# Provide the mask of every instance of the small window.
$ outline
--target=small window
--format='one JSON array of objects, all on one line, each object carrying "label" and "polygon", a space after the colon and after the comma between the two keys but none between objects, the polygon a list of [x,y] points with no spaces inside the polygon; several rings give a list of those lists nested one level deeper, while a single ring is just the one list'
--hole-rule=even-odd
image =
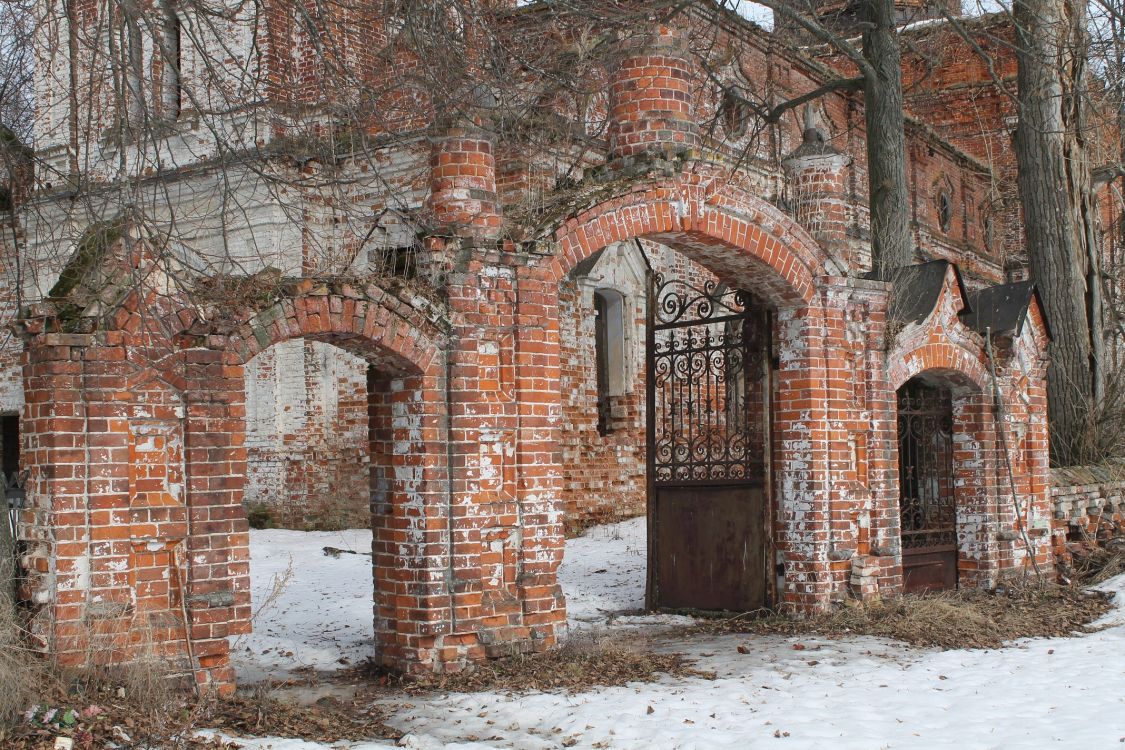
[{"label": "small window", "polygon": [[139,21],[132,6],[127,6],[124,10],[125,33],[124,40],[124,74],[127,118],[130,125],[137,127],[143,124],[145,112],[144,67],[144,40]]},{"label": "small window", "polygon": [[743,137],[748,129],[749,114],[749,108],[739,92],[735,89],[728,89],[724,93],[722,102],[720,106],[720,114],[724,130],[729,137],[735,139]]},{"label": "small window", "polygon": [[611,431],[611,398],[625,394],[624,296],[619,292],[609,289],[599,289],[594,291],[595,319],[595,354],[598,404],[598,431],[604,435]]},{"label": "small window", "polygon": [[952,220],[953,205],[952,198],[948,190],[942,190],[939,195],[938,200],[938,215],[940,227],[943,232],[949,232]]},{"label": "small window", "polygon": [[161,105],[163,118],[173,121],[179,117],[182,107],[182,41],[183,31],[176,0],[162,0],[161,5],[162,13],[160,39],[162,60]]}]

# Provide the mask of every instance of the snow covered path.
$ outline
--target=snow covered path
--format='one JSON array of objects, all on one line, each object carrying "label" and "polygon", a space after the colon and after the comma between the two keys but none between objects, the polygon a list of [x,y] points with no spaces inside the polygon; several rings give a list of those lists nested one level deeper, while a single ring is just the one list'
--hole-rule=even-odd
[{"label": "snow covered path", "polygon": [[[305,668],[327,671],[357,663],[373,653],[373,587],[371,567],[371,531],[310,532],[270,529],[251,531],[251,571],[253,634],[235,639],[231,657],[241,682],[251,682]],[[324,546],[353,552],[333,557],[323,554]]]},{"label": "snow covered path", "polygon": [[[270,529],[251,532],[251,575],[254,633],[235,640],[232,657],[241,682],[255,681],[271,676],[280,677],[301,667],[327,671],[358,663],[374,655],[371,557],[371,531],[310,532]],[[646,565],[645,518],[636,518],[624,522],[591,528],[585,537],[568,541],[566,556],[560,575],[568,600],[571,626],[575,629],[604,623],[608,614],[643,608]],[[325,546],[347,551],[334,558],[323,553]]]},{"label": "snow covered path", "polygon": [[[550,693],[513,696],[489,693],[441,695],[395,705],[391,723],[410,733],[401,744],[422,750],[505,748],[536,750],[551,748],[832,748],[839,750],[878,748],[1107,748],[1125,745],[1125,582],[1125,575],[1107,585],[1119,592],[1117,610],[1103,621],[1104,630],[1084,637],[1030,640],[992,651],[926,651],[872,638],[848,639],[728,636],[674,642],[656,640],[656,647],[688,654],[718,679],[671,679],[570,695]],[[370,540],[360,531],[331,535],[270,531],[251,535],[256,603],[268,571],[284,570],[291,553],[296,575],[273,609],[260,616],[250,652],[239,652],[241,670],[278,668],[289,650],[299,662],[329,669],[339,657],[362,658],[370,632],[369,558],[359,555],[323,556],[323,545],[366,550]],[[599,527],[568,543],[562,577],[575,630],[602,626],[610,613],[634,610],[643,603],[644,521],[637,519],[612,527]],[[244,742],[249,750],[323,750],[317,743],[273,738]],[[652,618],[621,617],[607,627],[641,627]],[[390,747],[383,741],[332,746],[364,750]]]}]

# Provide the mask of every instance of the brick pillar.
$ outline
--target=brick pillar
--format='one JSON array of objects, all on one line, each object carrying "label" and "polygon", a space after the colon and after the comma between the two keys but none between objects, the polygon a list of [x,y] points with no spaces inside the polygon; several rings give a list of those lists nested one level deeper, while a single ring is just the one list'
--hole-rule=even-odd
[{"label": "brick pillar", "polygon": [[[1000,575],[1028,573],[1032,568],[1030,557],[1033,553],[1040,570],[1049,576],[1053,568],[1049,538],[1050,520],[1053,514],[1049,496],[1049,462],[1046,415],[1046,360],[1043,354],[1045,346],[1031,341],[1030,322],[1020,338],[997,337],[993,341],[997,358],[997,377],[1004,406],[1003,423],[1004,443],[995,427],[995,496],[997,500],[996,567]],[[1018,497],[1022,518],[1018,518],[1012,492]],[[987,418],[995,420],[990,393]],[[1033,550],[1026,548],[1029,540]],[[995,580],[981,582],[991,585]]]},{"label": "brick pillar", "polygon": [[1010,494],[1006,475],[998,488],[999,471],[1003,471],[992,409],[992,393],[977,389],[955,394],[953,402],[953,466],[957,527],[958,561],[958,586],[963,587],[988,587],[996,582],[999,559],[1001,529],[1013,526],[1015,516],[1010,511]]},{"label": "brick pillar", "polygon": [[242,502],[246,471],[244,370],[237,356],[230,351],[227,337],[215,336],[206,342],[207,348],[191,349],[186,358],[185,468],[190,522],[188,544],[190,560],[186,601],[191,620],[191,636],[198,665],[197,680],[221,690],[233,689],[234,673],[229,660],[229,637],[250,632],[249,528]]},{"label": "brick pillar", "polygon": [[517,582],[530,643],[536,651],[553,646],[566,632],[564,593],[556,577],[564,552],[562,474],[559,430],[561,421],[560,374],[559,285],[542,265],[520,272],[515,321],[513,361],[514,392],[518,410],[516,464],[519,480],[516,491],[522,517],[523,542]]},{"label": "brick pillar", "polygon": [[832,586],[829,553],[831,540],[830,471],[833,432],[830,428],[827,397],[828,365],[824,334],[825,312],[820,306],[782,308],[776,313],[780,362],[774,420],[777,497],[777,562],[783,569],[784,580],[780,594],[781,604],[790,611],[818,611],[828,606]]},{"label": "brick pillar", "polygon": [[[184,629],[197,623],[183,618],[181,583],[187,576],[183,546],[189,527],[183,467],[183,400],[178,390],[139,364],[144,361],[126,334],[114,329],[97,334],[41,333],[29,336],[24,371],[26,401],[23,426],[26,462],[29,473],[27,508],[21,513],[19,535],[26,545],[23,563],[29,574],[23,596],[33,607],[31,631],[61,663],[71,665],[112,664],[156,656],[175,661],[169,668],[181,672],[187,666]],[[25,320],[28,326],[57,326],[55,319]]]},{"label": "brick pillar", "polygon": [[496,164],[493,144],[488,134],[478,126],[470,124],[446,128],[431,140],[430,189],[429,205],[439,232],[482,239],[499,237],[502,226],[502,217],[497,193]]},{"label": "brick pillar", "polygon": [[520,258],[491,245],[467,247],[465,262],[451,272],[447,289],[456,324],[450,386],[450,408],[452,475],[452,593],[454,612],[451,633],[434,642],[444,669],[468,659],[545,649],[556,641],[556,626],[562,619],[562,602],[555,576],[562,545],[556,453],[551,428],[557,428],[557,326],[553,295],[545,291],[546,282],[524,278]]},{"label": "brick pillar", "polygon": [[82,351],[90,336],[68,336],[64,342],[55,334],[41,334],[29,338],[25,352],[23,369],[25,398],[21,427],[24,465],[28,472],[26,504],[18,516],[17,539],[24,544],[20,560],[25,576],[21,584],[21,598],[31,606],[30,633],[41,647],[51,652],[64,665],[82,664],[85,660],[87,637],[85,610],[91,581],[89,547],[91,542],[87,500],[90,468],[86,459],[85,425],[87,420],[86,407],[82,400]]},{"label": "brick pillar", "polygon": [[884,344],[889,285],[881,282],[844,278],[826,278],[821,280],[826,293],[825,334],[827,369],[825,401],[828,407],[829,459],[831,470],[831,539],[829,557],[833,576],[833,596],[868,598],[895,585],[896,563],[892,541],[899,538],[897,506],[892,462],[897,445],[896,417],[893,392],[886,379]]},{"label": "brick pillar", "polygon": [[831,250],[843,248],[846,237],[846,169],[852,158],[838,152],[827,143],[823,131],[810,122],[804,133],[803,143],[782,162],[789,176],[795,215],[799,223],[825,248]]},{"label": "brick pillar", "polygon": [[637,53],[625,58],[613,75],[609,91],[610,107],[609,142],[610,160],[618,160],[648,153],[670,157],[699,149],[701,142],[698,130],[693,84],[697,79],[684,41],[672,29],[660,28],[645,46],[638,47]]}]

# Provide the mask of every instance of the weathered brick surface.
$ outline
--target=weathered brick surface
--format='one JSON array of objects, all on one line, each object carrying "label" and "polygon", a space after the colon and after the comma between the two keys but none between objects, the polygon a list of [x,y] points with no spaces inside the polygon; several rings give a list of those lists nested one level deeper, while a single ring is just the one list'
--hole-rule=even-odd
[{"label": "weathered brick surface", "polygon": [[[79,297],[36,305],[22,317],[23,460],[30,477],[20,528],[33,632],[66,663],[128,659],[146,639],[185,659],[202,683],[230,689],[229,638],[250,628],[247,491],[261,492],[272,461],[283,460],[288,506],[331,492],[348,495],[349,516],[373,527],[374,632],[382,662],[407,671],[457,670],[490,656],[547,649],[566,636],[565,599],[557,579],[565,521],[636,512],[644,504],[643,305],[648,270],[746,290],[771,313],[771,391],[747,394],[770,415],[768,543],[770,602],[793,612],[813,612],[847,596],[873,597],[902,589],[895,390],[916,376],[952,389],[959,580],[984,587],[1036,561],[1049,570],[1059,547],[1059,520],[1052,529],[1045,417],[1045,323],[1034,305],[1021,331],[988,341],[962,324],[963,290],[951,270],[934,308],[921,321],[893,321],[887,312],[894,285],[863,278],[870,265],[861,100],[849,94],[831,94],[805,123],[821,128],[825,149],[802,150],[802,124],[787,119],[745,160],[745,123],[718,103],[687,47],[688,28],[658,28],[644,44],[630,42],[606,77],[608,96],[591,111],[609,119],[604,146],[594,140],[580,187],[593,197],[556,216],[535,243],[523,244],[510,215],[556,184],[550,159],[505,144],[479,120],[433,122],[422,100],[407,115],[430,129],[401,145],[339,156],[332,169],[288,152],[263,168],[293,185],[275,196],[263,178],[246,175],[245,214],[226,234],[200,230],[215,246],[259,249],[214,262],[264,271],[263,247],[274,247],[286,281],[265,294],[219,303],[153,275],[108,303]],[[915,239],[925,254],[956,261],[972,289],[1004,280],[1004,256],[986,237],[981,206],[994,174],[976,157],[912,122],[909,149]],[[610,430],[599,433],[591,335],[594,290],[612,288],[627,297],[629,375],[610,405]],[[325,69],[291,18],[269,16],[267,100],[316,108]],[[808,91],[824,78],[813,63],[780,52],[758,29],[727,26],[716,38],[742,46],[715,74],[729,83],[757,70],[778,95]],[[75,244],[65,229],[99,218],[46,198],[41,215],[21,217],[39,252]],[[43,147],[57,159],[66,116],[53,85],[43,79]],[[382,250],[412,252],[410,268],[358,258],[376,229],[394,237]],[[140,232],[130,226],[114,251],[133,269],[156,267]],[[118,163],[100,143],[83,143],[91,184],[112,179]],[[284,383],[304,421],[289,432],[266,383]],[[367,60],[353,28],[321,29],[347,59]],[[31,284],[42,297],[60,270],[44,261]],[[294,437],[299,449],[279,460],[268,435]],[[206,192],[214,172],[175,175]],[[280,125],[261,141],[293,145]],[[300,352],[302,372],[288,372],[286,357]],[[415,221],[429,230],[415,246]],[[308,353],[327,352],[314,369]]]},{"label": "weathered brick surface", "polygon": [[250,360],[246,366],[247,440],[247,484],[244,502],[264,523],[287,528],[319,529],[364,527],[369,521],[367,361],[330,344],[296,339],[271,347]]}]

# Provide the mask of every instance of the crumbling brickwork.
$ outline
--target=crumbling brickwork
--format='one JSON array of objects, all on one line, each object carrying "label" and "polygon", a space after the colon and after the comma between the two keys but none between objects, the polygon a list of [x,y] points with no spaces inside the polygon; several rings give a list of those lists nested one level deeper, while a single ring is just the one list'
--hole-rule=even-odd
[{"label": "crumbling brickwork", "polygon": [[[178,203],[156,200],[161,185],[139,180],[138,193],[158,206],[145,226],[68,203],[46,169],[39,179],[40,209],[18,215],[19,230],[33,240],[24,279],[31,303],[18,320],[22,354],[23,461],[30,478],[19,524],[29,614],[42,646],[69,664],[129,659],[147,638],[186,663],[201,684],[230,690],[229,638],[250,628],[248,506],[265,505],[288,524],[317,527],[331,515],[373,528],[374,636],[381,662],[406,671],[458,670],[486,658],[550,648],[566,636],[566,601],[557,579],[566,525],[642,512],[648,504],[645,347],[650,289],[658,276],[744,291],[757,308],[763,373],[739,398],[716,386],[702,411],[741,403],[755,414],[765,545],[750,574],[765,581],[768,604],[793,613],[822,610],[838,600],[898,593],[905,585],[897,394],[909,382],[923,382],[949,392],[950,467],[940,481],[955,502],[954,577],[962,585],[989,586],[1036,563],[1048,572],[1054,563],[1045,417],[1045,351],[1049,331],[1033,287],[1010,285],[980,208],[996,175],[989,164],[916,121],[909,124],[909,171],[920,264],[889,278],[871,278],[862,104],[852,93],[830,94],[802,117],[784,120],[757,146],[748,145],[746,113],[724,111],[693,55],[690,24],[712,24],[720,48],[740,51],[716,62],[720,79],[745,87],[767,81],[777,96],[813,90],[829,73],[752,25],[701,11],[679,27],[660,26],[621,45],[592,116],[607,119],[604,136],[583,147],[588,170],[559,176],[553,157],[508,145],[482,114],[431,117],[422,102],[397,102],[425,133],[351,149],[341,130],[317,140],[277,120],[261,126],[252,149],[269,153],[256,169],[195,163],[212,138],[184,123],[183,141],[167,146],[183,163],[162,176],[178,186]],[[288,19],[273,16],[262,40],[232,19],[231,50],[259,41],[270,51],[263,97],[277,107],[320,102],[321,63]],[[44,59],[42,157],[65,173],[67,109],[55,59]],[[199,221],[195,248],[207,272],[169,267],[151,230],[182,209]],[[113,146],[89,141],[80,148],[92,190],[111,188],[119,163]],[[566,199],[526,226],[531,191],[559,192]],[[596,341],[616,304],[616,371]],[[363,44],[330,28],[345,59],[365,59]],[[237,176],[237,211],[215,196]],[[100,92],[100,71],[83,83]]]},{"label": "crumbling brickwork", "polygon": [[367,361],[327,344],[296,339],[269,348],[247,363],[247,481],[244,503],[260,524],[274,526],[323,529],[366,527],[370,517],[368,436]]}]

